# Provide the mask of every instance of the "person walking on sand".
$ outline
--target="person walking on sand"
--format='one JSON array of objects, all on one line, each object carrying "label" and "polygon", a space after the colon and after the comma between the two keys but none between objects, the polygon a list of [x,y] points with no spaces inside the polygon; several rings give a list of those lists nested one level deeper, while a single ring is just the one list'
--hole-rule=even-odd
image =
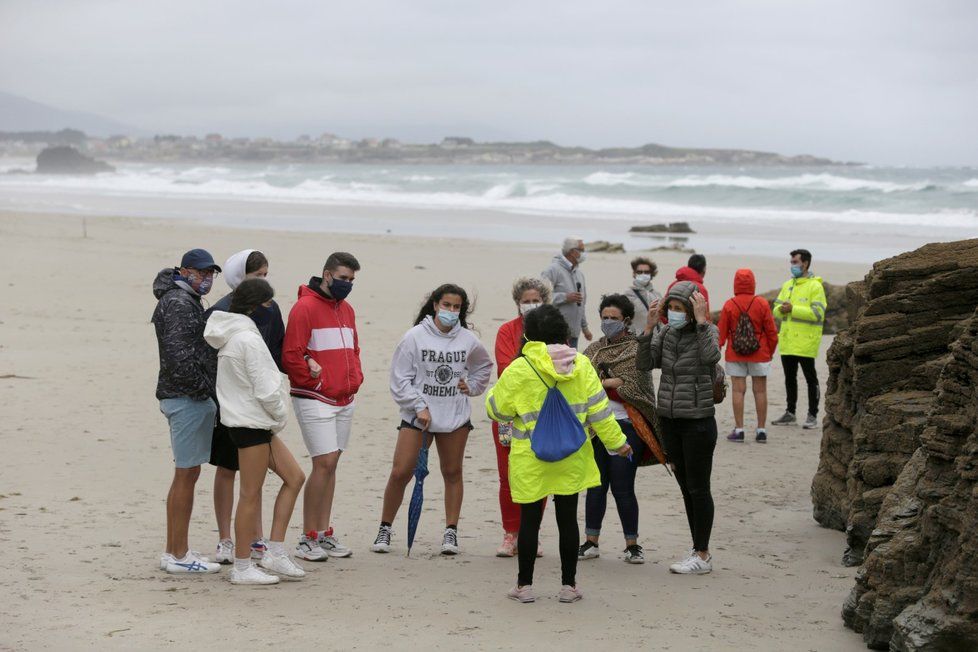
[{"label": "person walking on sand", "polygon": [[[501,377],[506,368],[521,352],[524,341],[523,336],[525,315],[543,305],[550,303],[551,297],[551,289],[548,282],[535,278],[523,277],[516,280],[512,289],[512,297],[517,308],[517,317],[503,324],[497,333],[495,341],[495,359],[497,367],[497,377]],[[509,448],[512,437],[512,424],[492,422],[492,427],[499,477],[499,500],[504,534],[503,541],[495,553],[497,557],[515,557],[520,519],[520,508],[512,500],[508,479],[508,466]],[[538,549],[538,555],[543,552]]]},{"label": "person walking on sand", "polygon": [[[518,574],[516,584],[506,596],[521,603],[535,602],[533,580],[539,532],[545,497],[552,495],[558,530],[562,585],[557,598],[563,603],[576,602],[584,596],[576,580],[579,533],[577,517],[578,494],[582,491],[602,484],[591,439],[585,435],[584,427],[593,428],[602,446],[622,457],[628,457],[632,451],[614,416],[597,374],[587,357],[567,345],[570,327],[556,306],[544,305],[526,315],[523,354],[511,363],[488,394],[485,405],[489,418],[500,423],[513,422],[513,434],[509,462],[509,480],[513,500],[522,507],[518,541]],[[543,445],[561,440],[564,457],[545,462],[536,455]],[[553,406],[569,420],[565,425],[545,412]]]},{"label": "person walking on sand", "polygon": [[735,426],[727,438],[730,442],[744,442],[744,408],[747,380],[749,375],[757,413],[757,427],[754,440],[766,444],[767,436],[765,428],[768,408],[767,383],[772,358],[778,343],[777,329],[767,300],[755,294],[756,283],[753,272],[749,269],[740,269],[735,272],[733,286],[735,295],[724,304],[718,324],[720,348],[727,344],[725,356],[726,374],[731,377],[733,407]]},{"label": "person walking on sand", "polygon": [[470,398],[484,393],[490,379],[492,362],[488,352],[469,328],[470,303],[466,291],[455,284],[443,284],[426,297],[412,328],[404,336],[395,349],[391,362],[390,391],[400,410],[400,418],[391,471],[384,493],[381,522],[371,550],[378,553],[387,553],[391,550],[392,525],[403,499],[405,488],[413,476],[420,449],[427,444],[427,436],[432,437],[437,448],[441,472],[445,485],[445,508],[446,526],[440,551],[444,555],[459,554],[458,525],[463,497],[463,457],[468,436],[472,428]]},{"label": "person walking on sand", "polygon": [[549,267],[542,272],[541,277],[549,281],[553,289],[553,303],[560,311],[569,325],[570,331],[568,344],[576,349],[581,333],[589,343],[593,339],[586,320],[586,306],[587,294],[585,277],[579,266],[586,260],[585,244],[580,237],[569,237],[564,240],[561,253],[554,257]]},{"label": "person walking on sand", "polygon": [[[220,417],[230,439],[237,449],[240,472],[240,492],[235,522],[234,565],[230,574],[231,584],[256,585],[275,584],[281,579],[301,580],[306,574],[289,556],[284,543],[289,521],[305,476],[289,450],[276,433],[284,428],[287,417],[287,390],[285,382],[252,316],[257,310],[270,308],[274,292],[265,279],[253,278],[242,281],[234,291],[227,311],[216,311],[208,318],[203,337],[218,353],[216,392],[221,410]],[[263,572],[252,561],[252,541],[258,539],[262,488],[268,470],[272,470],[283,482],[276,498],[269,543],[258,564],[275,575]]]},{"label": "person walking on sand", "polygon": [[[231,536],[231,520],[234,502],[234,488],[235,476],[239,468],[237,448],[230,438],[226,427],[220,419],[220,404],[212,439],[210,464],[216,467],[214,482],[214,506],[219,535],[215,561],[222,564],[231,564],[234,560],[234,545]],[[278,368],[282,371],[281,356],[285,327],[278,304],[273,299],[268,306],[259,306],[250,315]],[[254,278],[266,278],[268,274],[268,260],[260,250],[245,249],[230,256],[224,266],[225,281],[233,292],[243,280]],[[261,504],[259,501],[257,519],[259,536],[251,543],[252,557],[259,560],[267,548],[263,535],[261,512]],[[233,294],[229,292],[204,313],[207,319],[215,311],[228,312]]]},{"label": "person walking on sand", "polygon": [[282,362],[290,380],[292,403],[305,445],[312,460],[312,468],[305,486],[303,504],[303,531],[295,550],[295,557],[309,561],[325,561],[330,557],[349,557],[353,551],[340,543],[330,523],[339,458],[349,445],[356,394],[364,379],[361,366],[359,342],[354,310],[347,300],[361,265],[351,253],[334,252],[327,258],[320,277],[313,277],[298,290],[298,300],[291,310],[284,340]]},{"label": "person walking on sand", "polygon": [[[640,336],[636,363],[640,371],[662,370],[656,405],[666,451],[682,493],[693,545],[687,557],[669,567],[671,572],[682,574],[704,574],[712,571],[712,557],[708,548],[714,517],[714,505],[710,485],[713,458],[717,437],[713,388],[714,369],[721,356],[718,341],[717,327],[709,323],[706,300],[693,282],[681,281],[670,289],[664,300],[651,305],[645,332]],[[650,325],[657,323],[664,308],[667,316],[667,325],[653,331]]]},{"label": "person walking on sand", "polygon": [[815,363],[820,347],[825,319],[828,308],[822,279],[810,271],[812,255],[807,249],[796,249],[790,253],[790,270],[792,278],[784,283],[773,306],[773,315],[779,326],[780,354],[785,377],[787,409],[783,415],[771,423],[775,425],[788,425],[796,423],[796,411],[798,390],[797,373],[800,365],[806,381],[808,393],[808,413],[802,428],[813,429],[818,427],[817,417],[820,397],[820,388]]},{"label": "person walking on sand", "polygon": [[595,559],[600,555],[599,544],[601,529],[606,510],[609,489],[614,497],[625,539],[624,562],[641,565],[645,560],[643,548],[638,543],[639,506],[635,491],[636,472],[647,447],[636,431],[626,407],[626,402],[638,410],[649,424],[656,424],[655,399],[651,373],[638,371],[636,365],[638,341],[629,328],[634,316],[634,307],[627,296],[620,294],[602,296],[599,312],[603,337],[588,346],[584,353],[598,373],[612,411],[633,452],[631,460],[611,453],[600,445],[594,448],[594,457],[601,476],[601,485],[587,489],[585,505],[585,540],[578,550],[579,560]]},{"label": "person walking on sand", "polygon": [[203,339],[205,320],[201,297],[210,291],[215,276],[221,269],[206,250],[194,249],[184,253],[179,268],[165,268],[158,273],[153,284],[153,293],[158,301],[152,317],[158,344],[160,364],[156,394],[162,412],[168,421],[175,468],[166,503],[166,546],[160,560],[160,569],[173,574],[196,574],[217,572],[221,566],[189,549],[188,534],[193,506],[195,485],[200,473],[200,466],[209,460],[216,409],[214,400],[216,355]]},{"label": "person walking on sand", "polygon": [[632,333],[638,335],[644,331],[649,307],[652,302],[661,299],[662,295],[652,287],[652,281],[657,274],[658,268],[655,262],[645,257],[637,257],[631,261],[632,283],[622,294],[626,296],[634,306],[634,318],[630,321],[629,329]]}]

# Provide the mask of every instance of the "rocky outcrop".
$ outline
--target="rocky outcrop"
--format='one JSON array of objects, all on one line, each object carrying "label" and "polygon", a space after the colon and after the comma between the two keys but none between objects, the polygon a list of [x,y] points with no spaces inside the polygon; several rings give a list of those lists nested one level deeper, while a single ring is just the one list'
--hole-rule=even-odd
[{"label": "rocky outcrop", "polygon": [[584,244],[588,252],[622,253],[625,251],[624,245],[621,243],[615,243],[602,240]]},{"label": "rocky outcrop", "polygon": [[935,244],[877,263],[865,279],[846,288],[851,325],[837,336],[827,355],[829,377],[819,466],[812,485],[814,517],[823,526],[846,530],[848,547],[842,559],[848,566],[865,562],[843,611],[847,624],[863,634],[870,647],[902,649],[976,649],[955,646],[958,641],[978,642],[978,545],[971,542],[978,533],[978,487],[978,436],[975,432],[978,403],[978,312],[978,240]]},{"label": "rocky outcrop", "polygon": [[632,226],[629,231],[635,233],[671,233],[690,234],[695,233],[687,222],[676,222],[672,223],[647,225],[640,225]]},{"label": "rocky outcrop", "polygon": [[939,376],[935,402],[920,435],[920,446],[906,464],[882,504],[877,523],[867,541],[865,562],[857,576],[857,582],[842,610],[846,624],[861,633],[869,646],[876,649],[911,650],[978,650],[978,311],[956,331],[962,333],[951,346],[950,358]]},{"label": "rocky outcrop", "polygon": [[853,320],[849,329],[838,335],[827,353],[829,375],[820,463],[812,488],[814,518],[827,527],[846,529],[849,548],[843,559],[849,565],[858,565],[877,518],[881,504],[906,463],[916,450],[934,400],[933,392],[948,355],[948,346],[956,330],[978,305],[978,240],[926,245],[921,249],[876,263],[863,282],[850,284],[847,289],[848,308]]},{"label": "rocky outcrop", "polygon": [[85,156],[72,147],[68,146],[47,147],[37,155],[37,173],[46,174],[95,174],[101,172],[114,172],[115,168],[107,163]]}]

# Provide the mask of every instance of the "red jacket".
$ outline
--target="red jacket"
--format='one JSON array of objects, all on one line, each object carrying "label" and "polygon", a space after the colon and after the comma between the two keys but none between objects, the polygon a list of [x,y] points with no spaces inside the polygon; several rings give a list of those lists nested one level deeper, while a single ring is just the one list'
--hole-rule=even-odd
[{"label": "red jacket", "polygon": [[502,325],[497,333],[495,343],[495,356],[497,367],[497,376],[501,376],[506,368],[520,353],[524,342],[523,337],[524,328],[523,317],[520,316]]},{"label": "red jacket", "polygon": [[[350,404],[363,381],[354,310],[347,301],[327,298],[317,290],[321,279],[313,277],[309,285],[301,286],[298,291],[298,300],[291,310],[283,343],[282,364],[289,377],[292,396],[316,399],[331,405],[342,406]],[[315,380],[309,373],[306,355],[314,359],[322,368],[321,376]]]},{"label": "red jacket", "polygon": [[[689,281],[695,284],[700,292],[706,300],[707,306],[707,320],[711,321],[709,306],[709,294],[704,284],[703,276],[689,266],[680,267],[676,272],[675,279],[668,287],[663,298],[664,302],[668,302],[668,293],[675,284],[681,281]],[[664,304],[661,313],[661,322],[666,323],[668,322],[665,304]]]},{"label": "red jacket", "polygon": [[[725,360],[733,362],[766,362],[771,361],[778,342],[778,332],[769,303],[764,297],[755,295],[755,277],[750,269],[740,269],[735,272],[734,283],[734,297],[724,304],[718,325],[719,333],[719,344],[721,349],[726,342],[731,342],[725,352]],[[732,341],[740,314],[747,312],[761,347],[750,356],[744,356],[733,350]]]}]

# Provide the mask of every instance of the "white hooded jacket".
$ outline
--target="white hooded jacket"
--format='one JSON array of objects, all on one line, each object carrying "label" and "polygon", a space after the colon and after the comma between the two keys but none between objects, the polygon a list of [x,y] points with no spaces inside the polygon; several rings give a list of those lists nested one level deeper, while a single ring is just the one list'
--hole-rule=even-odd
[{"label": "white hooded jacket", "polygon": [[287,420],[288,386],[276,365],[257,327],[250,317],[240,314],[216,311],[209,316],[204,331],[204,338],[210,346],[218,350],[217,391],[221,422],[226,426],[269,430],[277,432],[283,429]]}]

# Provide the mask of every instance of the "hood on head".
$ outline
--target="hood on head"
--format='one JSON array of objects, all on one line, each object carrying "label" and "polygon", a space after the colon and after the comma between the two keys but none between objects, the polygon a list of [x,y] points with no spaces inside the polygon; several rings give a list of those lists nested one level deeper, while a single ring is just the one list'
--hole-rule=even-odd
[{"label": "hood on head", "polygon": [[435,323],[435,317],[427,316],[421,323],[427,332],[440,337],[447,338],[454,338],[462,328],[461,323],[456,323],[451,330],[446,333],[440,330]]},{"label": "hood on head", "polygon": [[665,299],[667,303],[671,299],[677,299],[682,301],[690,315],[692,314],[692,307],[691,298],[692,294],[700,290],[696,284],[690,281],[679,281],[670,288]]},{"label": "hood on head", "polygon": [[738,269],[735,273],[733,284],[735,296],[745,294],[754,295],[756,290],[756,279],[751,269]]},{"label": "hood on head", "polygon": [[165,293],[174,288],[177,287],[175,281],[174,277],[176,273],[176,268],[165,268],[159,272],[153,282],[152,287],[153,293],[156,299],[160,299]]},{"label": "hood on head", "polygon": [[257,250],[251,249],[247,249],[236,253],[229,257],[225,263],[224,268],[224,274],[226,282],[233,292],[244,279],[246,272],[247,261],[250,254]]},{"label": "hood on head", "polygon": [[691,281],[703,284],[703,277],[695,270],[687,266],[685,266],[678,269],[675,276],[677,281]]},{"label": "hood on head", "polygon": [[212,347],[216,349],[222,348],[232,336],[240,332],[251,330],[257,332],[257,328],[250,317],[242,314],[218,311],[214,311],[209,317],[206,323],[203,336],[206,342]]}]

